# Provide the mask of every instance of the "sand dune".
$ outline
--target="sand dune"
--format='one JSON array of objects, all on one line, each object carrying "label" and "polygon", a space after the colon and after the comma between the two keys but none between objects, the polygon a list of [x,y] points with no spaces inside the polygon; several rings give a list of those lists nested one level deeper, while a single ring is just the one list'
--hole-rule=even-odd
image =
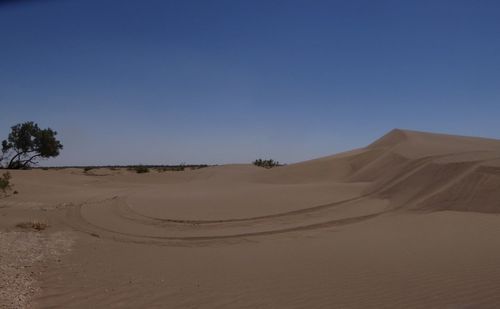
[{"label": "sand dune", "polygon": [[[129,171],[101,169],[87,172],[79,169],[13,171],[14,186],[21,193],[0,199],[0,228],[3,241],[19,231],[15,224],[32,219],[48,220],[50,227],[42,232],[24,232],[27,239],[46,236],[45,246],[52,248],[52,254],[33,264],[33,274],[24,274],[39,285],[31,294],[31,304],[35,307],[84,308],[88,307],[233,308],[388,308],[470,307],[493,308],[500,306],[500,248],[497,244],[500,230],[500,141],[402,130],[393,130],[367,147],[336,155],[267,170],[249,165],[230,165],[178,172],[156,172],[137,174]],[[55,236],[65,238],[72,248],[50,245]]]},{"label": "sand dune", "polygon": [[499,193],[491,189],[500,187],[500,174],[498,173],[500,165],[500,142],[496,140],[444,135],[398,130],[394,130],[368,147],[369,151],[382,151],[352,176],[352,180],[374,179],[370,190],[377,196],[391,199],[393,207],[400,208],[439,210],[454,210],[484,212],[500,212]]}]

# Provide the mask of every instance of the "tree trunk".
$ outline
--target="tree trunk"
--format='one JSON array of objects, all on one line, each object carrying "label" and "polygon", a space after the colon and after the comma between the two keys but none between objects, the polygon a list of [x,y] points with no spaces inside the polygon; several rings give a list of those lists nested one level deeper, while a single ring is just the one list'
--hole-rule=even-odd
[{"label": "tree trunk", "polygon": [[9,163],[7,167],[7,168],[12,169],[13,167],[14,162],[17,158],[18,164],[19,167],[19,162],[21,154],[22,155],[26,153],[20,152],[18,153],[13,157],[12,158]]}]

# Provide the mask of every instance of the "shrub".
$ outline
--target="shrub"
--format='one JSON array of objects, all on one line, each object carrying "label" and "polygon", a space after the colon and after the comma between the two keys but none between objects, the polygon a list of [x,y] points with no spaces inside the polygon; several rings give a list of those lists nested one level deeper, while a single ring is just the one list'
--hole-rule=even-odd
[{"label": "shrub", "polygon": [[92,167],[85,167],[84,170],[85,173],[93,169]]},{"label": "shrub", "polygon": [[0,175],[0,191],[1,189],[4,193],[8,190],[11,189],[11,184],[10,182],[11,176],[9,172],[5,172],[1,177]]},{"label": "shrub", "polygon": [[191,165],[184,163],[179,164],[181,165],[174,165],[158,166],[154,168],[159,172],[176,171],[194,170],[204,168],[209,166],[206,164]]},{"label": "shrub", "polygon": [[37,220],[31,220],[33,221],[26,222],[22,222],[17,224],[16,227],[24,229],[33,229],[37,231],[41,231],[46,229],[49,225],[48,222],[41,221]]},{"label": "shrub", "polygon": [[186,167],[185,164],[183,164],[173,167],[173,169],[171,170],[176,171],[184,171]]},{"label": "shrub", "polygon": [[265,160],[261,159],[258,159],[254,161],[253,164],[257,166],[267,168],[271,168],[276,167],[281,165],[279,162],[272,159]]},{"label": "shrub", "polygon": [[150,172],[149,168],[145,166],[141,166],[143,165],[139,166],[135,166],[131,168],[131,170],[135,170],[137,174],[138,173],[146,173]]},{"label": "shrub", "polygon": [[135,169],[137,173],[146,173],[150,172],[149,168],[145,167],[138,167]]}]

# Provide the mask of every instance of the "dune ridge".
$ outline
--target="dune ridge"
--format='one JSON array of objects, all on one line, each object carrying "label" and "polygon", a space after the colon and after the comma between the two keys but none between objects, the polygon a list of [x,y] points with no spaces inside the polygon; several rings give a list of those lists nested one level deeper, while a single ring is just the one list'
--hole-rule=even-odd
[{"label": "dune ridge", "polygon": [[393,207],[407,209],[432,210],[446,210],[488,212],[496,213],[500,212],[500,190],[492,190],[500,187],[500,141],[496,140],[411,131],[395,130],[367,147],[371,149],[383,149],[384,153],[374,160],[380,160],[384,157],[393,157],[385,163],[380,162],[364,168],[371,168],[372,173],[377,175],[371,189],[376,191],[376,196],[390,198],[394,203]]},{"label": "dune ridge", "polygon": [[[500,187],[500,140],[431,133],[396,129],[371,144],[350,154],[325,158],[297,164],[303,168],[307,167],[313,169],[318,165],[340,166],[342,172],[341,177],[331,177],[334,179],[346,182],[370,182],[364,193],[365,196],[390,199],[393,209],[434,210],[449,210],[500,213],[500,190],[494,190]],[[297,169],[291,165],[290,170]]]}]

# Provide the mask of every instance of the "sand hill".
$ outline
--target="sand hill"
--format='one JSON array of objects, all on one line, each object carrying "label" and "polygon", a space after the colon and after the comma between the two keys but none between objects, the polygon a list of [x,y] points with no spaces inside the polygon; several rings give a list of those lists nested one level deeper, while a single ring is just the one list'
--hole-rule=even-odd
[{"label": "sand hill", "polygon": [[488,139],[429,133],[395,129],[365,148],[342,154],[288,166],[271,172],[266,177],[276,182],[295,180],[299,182],[314,181],[332,181],[350,183],[371,183],[364,191],[362,196],[385,198],[390,200],[392,209],[451,210],[500,213],[500,149],[500,141]]},{"label": "sand hill", "polygon": [[[3,252],[0,271],[5,282],[0,288],[0,304],[13,307],[20,306],[74,308],[98,307],[219,308],[412,308],[470,307],[493,308],[500,306],[500,248],[497,244],[500,233],[500,141],[495,140],[400,130],[393,130],[368,146],[341,154],[271,169],[265,169],[249,165],[229,165],[179,172],[157,172],[138,174],[125,170],[98,169],[85,172],[80,169],[13,171],[14,187],[20,193],[0,199],[0,248]],[[49,228],[40,232],[28,231],[17,224],[34,220],[48,222]]]}]

